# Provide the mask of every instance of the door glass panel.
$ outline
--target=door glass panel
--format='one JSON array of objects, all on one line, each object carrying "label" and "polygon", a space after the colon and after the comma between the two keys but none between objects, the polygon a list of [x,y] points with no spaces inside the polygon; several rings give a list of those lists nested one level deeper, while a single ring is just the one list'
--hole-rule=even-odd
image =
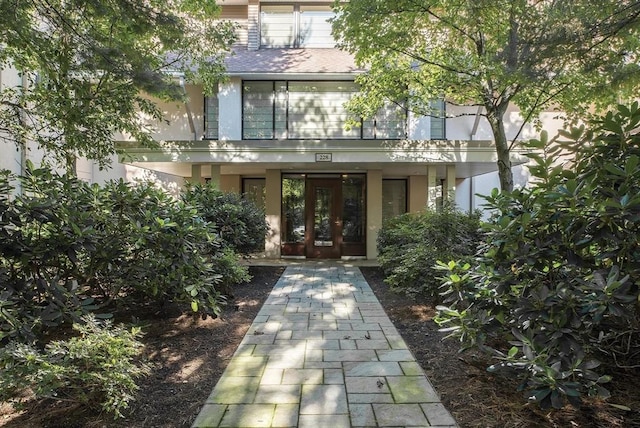
[{"label": "door glass panel", "polygon": [[305,184],[304,177],[284,177],[282,181],[282,210],[284,218],[283,239],[283,243],[303,243],[305,234]]},{"label": "door glass panel", "polygon": [[348,176],[343,178],[342,184],[343,206],[343,242],[348,243],[360,243],[364,242],[365,232],[364,177],[360,176]]},{"label": "door glass panel", "polygon": [[332,209],[331,205],[332,201],[332,192],[330,188],[318,187],[315,190],[314,232],[314,246],[333,246],[332,230],[331,225],[331,217]]}]

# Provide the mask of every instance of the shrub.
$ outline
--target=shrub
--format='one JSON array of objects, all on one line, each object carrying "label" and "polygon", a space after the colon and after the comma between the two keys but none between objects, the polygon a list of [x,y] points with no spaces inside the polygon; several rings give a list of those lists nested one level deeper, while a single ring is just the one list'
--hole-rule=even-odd
[{"label": "shrub", "polygon": [[47,168],[35,168],[29,164],[27,176],[19,178],[24,192],[9,200],[11,177],[5,174],[0,179],[0,206],[3,210],[0,217],[0,339],[18,336],[31,341],[41,328],[78,320],[82,314],[102,308],[114,308],[123,303],[138,305],[159,304],[169,301],[184,302],[194,310],[209,314],[217,314],[224,300],[216,287],[221,281],[226,288],[235,281],[246,278],[246,268],[234,264],[229,254],[221,251],[222,246],[213,226],[202,218],[196,208],[175,200],[149,183],[133,185],[118,180],[104,186],[90,185],[76,178],[56,174]]},{"label": "shrub", "polygon": [[[588,129],[584,127],[561,133],[563,142],[547,141],[545,136],[532,144],[542,152],[531,156],[537,164],[530,171],[539,180],[530,188],[507,193],[494,191],[487,199],[489,206],[497,212],[490,225],[485,248],[472,266],[453,262],[441,268],[448,270],[443,288],[448,306],[439,308],[439,322],[466,347],[476,346],[497,356],[499,362],[489,368],[519,376],[527,398],[540,404],[543,408],[563,406],[566,400],[577,406],[584,394],[608,397],[609,393],[602,385],[610,380],[599,360],[603,355],[615,356],[620,361],[626,356],[637,355],[638,311],[640,267],[640,109],[636,103],[591,122]],[[575,161],[565,166],[554,166],[553,162],[560,153],[575,155]]]},{"label": "shrub", "polygon": [[418,214],[405,214],[391,219],[385,223],[378,237],[378,260],[386,276],[385,282],[394,290],[409,294],[422,293],[436,297],[440,282],[437,278],[437,273],[434,268],[436,261],[469,256],[475,252],[480,236],[480,230],[479,214],[465,214],[446,206],[442,211],[428,210]]},{"label": "shrub", "polygon": [[255,203],[239,194],[235,193],[225,193],[215,188],[213,184],[188,184],[182,195],[182,199],[185,203],[197,207],[200,213],[205,220],[215,225],[218,234],[224,246],[231,248],[237,253],[245,255],[264,250],[265,238],[268,228],[265,218],[265,213]]},{"label": "shrub", "polygon": [[123,417],[122,413],[133,399],[138,387],[134,381],[148,373],[148,366],[135,361],[143,345],[137,340],[141,334],[138,328],[127,329],[121,326],[113,326],[107,321],[100,323],[90,316],[84,316],[83,320],[84,324],[73,324],[79,335],[68,340],[52,341],[41,352],[31,345],[13,342],[0,350],[0,400],[12,400],[26,389],[31,390],[38,399],[47,398],[51,399],[73,401],[92,409],[105,411],[116,417]]}]

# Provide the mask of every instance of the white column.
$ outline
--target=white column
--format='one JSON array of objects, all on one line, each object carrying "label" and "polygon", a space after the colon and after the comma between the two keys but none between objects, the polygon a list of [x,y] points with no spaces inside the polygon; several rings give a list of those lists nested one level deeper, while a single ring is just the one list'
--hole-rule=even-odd
[{"label": "white column", "polygon": [[217,188],[217,189],[221,189],[220,183],[221,185],[220,165],[216,165],[212,164],[213,165],[210,165],[211,169],[210,176],[211,180],[211,184]]},{"label": "white column", "polygon": [[436,209],[436,203],[438,195],[437,188],[437,170],[436,166],[427,166],[427,204],[426,204],[429,209]]},{"label": "white column", "polygon": [[417,175],[415,176],[409,176],[408,185],[408,212],[414,213],[425,209],[427,205],[428,179],[426,175]]},{"label": "white column", "polygon": [[265,204],[266,218],[269,228],[265,242],[265,258],[276,259],[280,258],[281,252],[281,174],[280,170],[272,169],[274,170],[266,170],[265,196]]},{"label": "white column", "polygon": [[451,201],[455,201],[456,183],[456,169],[455,165],[446,165],[446,176],[444,186],[444,199],[447,199]]},{"label": "white column", "polygon": [[366,253],[367,259],[377,259],[377,239],[378,233],[382,225],[382,170],[369,170],[367,173],[367,222],[366,245]]},{"label": "white column", "polygon": [[189,180],[188,181],[195,184],[198,183],[203,183],[204,181],[202,175],[202,165],[198,164],[192,164],[191,167],[191,176]]}]

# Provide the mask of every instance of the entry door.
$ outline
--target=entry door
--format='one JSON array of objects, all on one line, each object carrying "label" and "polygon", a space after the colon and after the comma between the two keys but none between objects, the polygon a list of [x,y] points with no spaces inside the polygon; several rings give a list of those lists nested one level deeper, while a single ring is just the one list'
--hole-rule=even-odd
[{"label": "entry door", "polygon": [[342,181],[338,178],[312,178],[307,180],[306,205],[306,231],[305,235],[306,247],[306,257],[311,258],[339,258],[342,239],[341,197]]}]

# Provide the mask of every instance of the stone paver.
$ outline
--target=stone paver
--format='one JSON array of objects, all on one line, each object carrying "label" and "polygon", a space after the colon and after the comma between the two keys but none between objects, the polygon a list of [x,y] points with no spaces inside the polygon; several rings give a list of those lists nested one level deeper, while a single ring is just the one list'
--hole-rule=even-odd
[{"label": "stone paver", "polygon": [[228,366],[194,422],[193,428],[244,427],[311,427],[315,428],[366,427],[457,427],[455,420],[442,404],[436,392],[379,303],[358,268],[341,265],[299,265],[287,267],[260,311]]}]

